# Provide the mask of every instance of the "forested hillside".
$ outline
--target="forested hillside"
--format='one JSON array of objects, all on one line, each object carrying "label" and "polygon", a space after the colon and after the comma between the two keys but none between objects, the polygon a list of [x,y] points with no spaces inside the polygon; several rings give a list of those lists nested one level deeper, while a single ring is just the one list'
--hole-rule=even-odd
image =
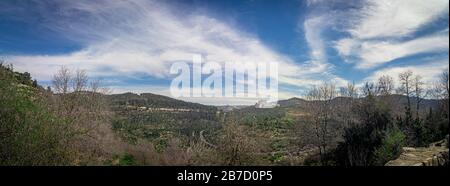
[{"label": "forested hillside", "polygon": [[71,155],[71,150],[68,145],[74,136],[75,130],[63,119],[52,113],[45,103],[47,93],[32,80],[29,73],[22,73],[14,72],[11,66],[1,64],[0,67],[0,159],[0,165],[62,165],[69,164],[73,159]]},{"label": "forested hillside", "polygon": [[1,64],[0,72],[0,165],[316,165],[361,166],[382,165],[400,156],[403,147],[427,147],[430,143],[444,139],[448,132],[448,71],[444,71],[438,82],[426,89],[418,76],[408,72],[402,73],[400,85],[394,85],[390,77],[384,76],[376,82],[367,82],[361,87],[357,87],[353,84],[338,88],[331,84],[325,83],[312,88],[304,98],[294,98],[280,101],[277,108],[255,108],[254,106],[224,107],[209,106],[177,100],[169,97],[149,93],[139,94],[130,93],[118,94],[111,94],[98,80],[90,79],[84,70],[73,70],[62,66],[54,75],[51,87],[42,88],[28,73],[16,73],[12,66]]}]

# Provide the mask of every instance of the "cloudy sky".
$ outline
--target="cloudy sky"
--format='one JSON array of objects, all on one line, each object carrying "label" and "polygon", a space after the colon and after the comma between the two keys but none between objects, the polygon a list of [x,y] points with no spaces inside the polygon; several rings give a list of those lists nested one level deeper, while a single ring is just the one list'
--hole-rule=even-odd
[{"label": "cloudy sky", "polygon": [[[0,58],[14,65],[16,70],[29,72],[43,85],[49,85],[53,73],[62,65],[87,70],[90,77],[99,78],[115,93],[126,92],[150,92],[167,95],[173,75],[169,74],[170,66],[173,62],[192,61],[192,54],[201,54],[206,61],[227,62],[279,62],[279,98],[285,98],[302,95],[311,86],[328,80],[342,87],[348,82],[362,83],[386,74],[396,77],[398,73],[408,69],[424,77],[426,81],[434,81],[444,69],[448,69],[449,55],[449,0],[443,0],[288,0],[252,0],[246,1],[228,0],[224,1],[214,0],[125,0],[121,1],[99,0],[1,0],[0,5]],[[209,104],[249,104],[256,100],[205,98],[189,99],[185,100]]]}]

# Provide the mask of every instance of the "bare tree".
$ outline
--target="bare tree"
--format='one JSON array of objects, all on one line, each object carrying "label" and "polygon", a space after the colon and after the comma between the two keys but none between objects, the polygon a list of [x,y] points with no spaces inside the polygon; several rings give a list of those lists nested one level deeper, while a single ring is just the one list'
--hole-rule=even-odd
[{"label": "bare tree", "polygon": [[55,91],[56,93],[60,93],[65,94],[69,92],[69,84],[72,78],[71,72],[70,71],[67,67],[63,66],[60,67],[60,68],[53,77],[52,83]]},{"label": "bare tree", "polygon": [[319,154],[322,164],[326,164],[324,156],[331,141],[330,121],[333,113],[333,106],[331,102],[336,96],[337,92],[334,84],[328,83],[326,82],[318,87],[314,86],[308,93],[306,97],[310,104],[310,115],[309,119],[312,127],[313,127],[313,133],[316,139],[312,142],[319,148]]},{"label": "bare tree", "polygon": [[346,87],[340,89],[340,92],[341,96],[349,98],[348,102],[340,103],[338,106],[342,109],[340,109],[342,113],[340,118],[343,122],[344,123],[344,127],[348,127],[354,124],[354,116],[353,109],[357,101],[358,95],[358,88],[356,87],[354,82],[352,83],[347,83]]},{"label": "bare tree", "polygon": [[383,95],[381,96],[386,96],[391,95],[394,89],[394,82],[393,78],[388,75],[383,75],[378,79],[377,86],[377,90],[378,94]]},{"label": "bare tree", "polygon": [[419,117],[420,104],[425,99],[423,98],[427,96],[427,92],[424,87],[425,83],[422,81],[422,77],[419,75],[414,75],[412,71],[408,70],[399,74],[399,78],[401,86],[400,86],[398,90],[399,92],[407,97],[407,114],[411,114],[412,108],[411,98],[414,98],[415,102],[415,105],[416,117]]},{"label": "bare tree", "polygon": [[410,69],[406,71],[399,74],[400,86],[398,90],[399,92],[407,97],[407,105],[406,110],[407,108],[407,113],[410,113],[411,111],[411,99],[410,101],[411,95],[411,91],[413,88],[413,82],[412,84],[413,78],[413,73]]},{"label": "bare tree", "polygon": [[438,80],[433,83],[433,87],[430,91],[430,94],[436,99],[448,99],[449,93],[449,76],[448,69],[446,70],[444,70],[440,75]]},{"label": "bare tree", "polygon": [[99,79],[92,79],[89,83],[89,91],[93,92],[91,93],[109,94],[111,91],[110,89],[102,85],[102,81]]},{"label": "bare tree", "polygon": [[98,79],[96,79],[90,82],[90,87],[91,91],[96,93],[99,92],[100,92],[100,80]]},{"label": "bare tree", "polygon": [[376,96],[376,87],[374,83],[370,82],[365,82],[365,83],[361,89],[362,95],[363,97],[367,97]]},{"label": "bare tree", "polygon": [[347,86],[345,87],[341,87],[340,90],[340,95],[344,97],[355,98],[359,97],[358,96],[358,92],[357,87],[356,87],[354,82],[352,83],[347,83]]},{"label": "bare tree", "polygon": [[228,165],[242,165],[251,164],[255,163],[255,159],[253,154],[260,151],[261,143],[262,141],[255,142],[255,138],[249,137],[249,131],[242,125],[233,120],[231,120],[223,125],[223,135],[220,137],[218,147],[219,150],[224,157],[224,161],[223,164]]},{"label": "bare tree", "polygon": [[407,96],[408,98],[408,105],[410,108],[410,99],[409,99],[411,96],[412,83],[411,82],[413,78],[413,72],[410,70],[408,70],[399,74],[400,85],[401,85],[398,90],[399,92]]},{"label": "bare tree", "polygon": [[448,101],[450,92],[449,85],[449,70],[447,69],[448,70],[443,70],[445,71],[441,74],[440,83],[441,84],[443,89],[444,89],[444,99],[447,99]]},{"label": "bare tree", "polygon": [[447,69],[441,74],[440,83],[441,87],[443,90],[442,96],[444,101],[443,102],[444,111],[446,114],[446,115],[448,119],[449,107],[449,97],[450,93],[449,84],[449,70]]},{"label": "bare tree", "polygon": [[[99,91],[103,89],[100,86],[100,81],[90,81],[85,71],[83,70],[76,70],[74,74],[66,67],[62,66],[53,77],[52,82],[56,93],[61,93],[52,97],[53,102],[51,106],[56,114],[68,119],[69,124],[76,130],[77,136],[71,145],[87,156],[91,156],[89,154],[101,153],[98,139],[102,137],[105,127],[108,123],[110,116],[105,98]],[[92,91],[89,90],[91,87]],[[68,93],[73,91],[73,93]]]},{"label": "bare tree", "polygon": [[443,109],[444,113],[448,114],[449,110],[449,91],[450,93],[449,86],[449,71],[450,70],[446,69],[441,74],[438,81],[436,82],[435,82],[432,94],[434,97],[435,98],[441,100],[441,105]]},{"label": "bare tree", "polygon": [[86,74],[86,71],[84,70],[77,69],[77,70],[72,80],[72,84],[74,92],[78,92],[83,91],[86,89],[88,82],[88,78]]},{"label": "bare tree", "polygon": [[421,102],[422,102],[427,95],[427,92],[424,87],[423,87],[425,83],[422,81],[422,77],[419,75],[418,75],[413,78],[413,93],[415,98],[416,104],[416,118],[419,118],[419,111]]}]

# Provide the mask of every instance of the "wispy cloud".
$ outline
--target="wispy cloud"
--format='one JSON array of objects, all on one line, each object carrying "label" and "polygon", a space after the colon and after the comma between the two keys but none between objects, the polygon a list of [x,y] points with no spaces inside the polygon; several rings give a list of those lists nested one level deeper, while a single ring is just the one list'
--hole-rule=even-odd
[{"label": "wispy cloud", "polygon": [[400,0],[396,1],[384,0],[370,0],[359,10],[355,19],[348,21],[345,30],[350,36],[336,41],[334,47],[343,58],[350,61],[354,57],[355,67],[359,69],[368,69],[376,67],[400,58],[423,53],[431,53],[440,52],[448,50],[448,30],[443,32],[413,38],[414,34],[432,22],[438,19],[448,15],[449,2],[445,0],[433,0],[429,1],[413,0]]},{"label": "wispy cloud", "polygon": [[[114,76],[131,77],[137,74],[143,74],[162,79],[170,79],[169,68],[172,63],[182,61],[191,62],[193,54],[202,54],[206,61],[212,61],[221,63],[236,62],[246,63],[277,62],[283,69],[279,71],[279,84],[287,84],[293,86],[302,87],[301,83],[292,84],[284,79],[296,79],[302,74],[313,72],[323,72],[322,66],[309,64],[303,65],[296,63],[291,59],[269,48],[256,37],[229,24],[194,10],[190,13],[177,13],[176,7],[171,7],[159,1],[132,0],[128,1],[83,1],[33,1],[40,8],[33,11],[46,21],[43,26],[76,42],[80,43],[85,46],[81,50],[59,55],[10,55],[6,58],[13,63],[17,69],[30,72],[33,76],[43,81],[48,81],[53,73],[62,65],[75,68],[87,69],[89,74],[96,77],[109,77]],[[25,12],[16,9],[15,12]]]},{"label": "wispy cloud", "polygon": [[329,22],[328,17],[329,16],[323,15],[319,16],[316,16],[308,18],[303,23],[305,38],[310,48],[310,56],[311,60],[316,61],[323,63],[326,63],[327,61],[326,53],[325,48],[325,42],[322,35],[322,31],[328,26],[327,23]]},{"label": "wispy cloud", "polygon": [[369,39],[387,37],[404,37],[415,32],[419,28],[440,17],[445,16],[445,13],[448,13],[449,3],[447,0],[429,0],[425,1],[421,0],[369,0],[365,6],[360,11],[360,19],[355,21],[358,23],[348,31],[355,37],[361,39]]},{"label": "wispy cloud", "polygon": [[299,26],[303,29],[303,35],[309,48],[309,60],[302,65],[303,69],[309,69],[300,75],[301,78],[294,79],[290,78],[282,78],[292,84],[301,84],[305,87],[310,87],[321,83],[325,81],[330,81],[335,83],[339,86],[343,86],[348,82],[343,78],[332,73],[335,66],[328,60],[327,50],[329,43],[328,39],[324,33],[337,25],[338,19],[334,16],[339,15],[340,17],[343,13],[342,11],[334,10],[327,6],[326,1],[320,0],[310,0],[305,3],[311,9]]},{"label": "wispy cloud", "polygon": [[[61,1],[31,0],[14,6],[10,5],[0,10],[0,14],[7,12],[21,21],[39,22],[39,25],[80,45],[81,49],[69,53],[53,55],[42,54],[38,55],[5,55],[6,59],[14,64],[16,69],[29,72],[40,81],[48,81],[60,65],[64,65],[75,68],[87,69],[91,76],[102,78],[114,77],[116,84],[110,84],[116,92],[133,91],[143,92],[168,91],[169,68],[172,63],[183,61],[190,62],[194,54],[201,54],[205,60],[221,63],[237,62],[246,63],[279,62],[280,97],[293,96],[312,85],[330,80],[338,86],[344,86],[352,78],[351,74],[339,76],[334,70],[362,71],[366,77],[369,70],[377,68],[379,72],[390,72],[387,67],[396,67],[394,61],[419,54],[445,53],[449,48],[448,28],[417,34],[432,23],[448,15],[448,0],[401,0],[397,1],[383,0],[350,1],[338,0],[329,1],[321,0],[310,0],[306,2],[307,9],[299,19],[299,37],[303,37],[309,50],[305,61],[297,61],[292,57],[279,52],[266,45],[258,36],[248,32],[234,22],[222,20],[203,10],[185,10],[165,1],[139,0],[116,1],[98,0]],[[155,79],[156,83],[146,86],[129,86],[120,79],[139,78],[143,75]],[[433,68],[427,61],[417,61],[418,67]],[[334,48],[339,56],[329,52]],[[342,61],[348,62],[341,69]],[[374,75],[370,73],[368,79]]]},{"label": "wispy cloud", "polygon": [[339,48],[341,54],[345,54],[350,55],[357,54],[363,62],[359,63],[356,63],[356,67],[362,69],[369,69],[397,59],[413,55],[425,53],[431,53],[444,52],[448,51],[449,45],[449,38],[448,33],[443,33],[421,37],[414,39],[402,42],[390,41],[368,41],[359,43],[353,40],[342,40],[337,44],[337,48]]},{"label": "wispy cloud", "polygon": [[397,84],[399,83],[398,78],[399,74],[408,70],[412,71],[416,75],[421,75],[423,81],[429,83],[433,83],[437,81],[440,75],[444,70],[448,70],[449,67],[448,58],[446,59],[430,61],[426,63],[418,65],[411,65],[397,66],[381,69],[374,72],[359,83],[370,82],[376,82],[378,78],[384,75],[388,75],[394,78]]}]

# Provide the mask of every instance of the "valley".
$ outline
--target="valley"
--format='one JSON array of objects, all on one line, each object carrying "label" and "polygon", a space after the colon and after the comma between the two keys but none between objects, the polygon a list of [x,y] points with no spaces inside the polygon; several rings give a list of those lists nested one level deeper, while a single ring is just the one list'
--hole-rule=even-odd
[{"label": "valley", "polygon": [[[362,96],[354,97],[334,92],[336,88],[330,85],[321,85],[320,89],[314,89],[304,98],[293,98],[279,101],[275,108],[259,108],[257,104],[242,106],[217,106],[186,102],[161,95],[146,93],[137,94],[133,93],[113,94],[103,91],[96,85],[87,85],[88,77],[77,71],[74,77],[66,77],[74,81],[82,79],[81,83],[73,83],[81,87],[75,87],[69,91],[57,87],[70,87],[55,81],[54,89],[44,88],[33,81],[29,74],[16,72],[10,66],[2,65],[0,70],[1,84],[1,124],[2,139],[1,164],[8,165],[112,165],[116,166],[139,165],[212,165],[245,166],[254,165],[327,166],[382,165],[401,156],[404,147],[426,147],[431,143],[448,137],[448,102],[448,97],[434,99],[398,94],[377,92],[370,83],[361,88]],[[329,97],[319,97],[327,93],[322,91],[330,91],[337,96]]]}]

